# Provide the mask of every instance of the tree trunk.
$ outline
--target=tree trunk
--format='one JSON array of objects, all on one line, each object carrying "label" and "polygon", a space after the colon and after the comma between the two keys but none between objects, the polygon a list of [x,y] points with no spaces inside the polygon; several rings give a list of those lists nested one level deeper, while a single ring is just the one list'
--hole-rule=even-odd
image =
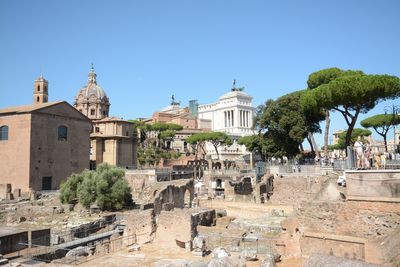
[{"label": "tree trunk", "polygon": [[318,146],[317,145],[315,141],[315,139],[312,133],[310,131],[309,136],[309,138],[314,149],[312,150],[316,153],[315,154],[319,156]]},{"label": "tree trunk", "polygon": [[325,120],[326,124],[325,127],[324,144],[324,155],[327,156],[328,154],[328,148],[329,136],[330,118],[330,114],[329,110],[326,110],[325,113]]},{"label": "tree trunk", "polygon": [[360,109],[357,109],[355,113],[354,117],[352,117],[352,119],[346,134],[345,143],[346,153],[346,157],[347,155],[347,148],[350,144],[351,139],[351,135],[353,130],[359,114]]},{"label": "tree trunk", "polygon": [[388,152],[387,143],[387,137],[385,134],[383,137],[384,141],[385,151]]},{"label": "tree trunk", "polygon": [[213,143],[212,143],[214,147],[217,154],[217,160],[220,160],[218,149],[218,147]]},{"label": "tree trunk", "polygon": [[314,150],[314,146],[312,142],[310,136],[310,132],[309,134],[306,139],[307,139],[308,143],[309,143],[311,149],[311,153],[312,152],[316,151]]},{"label": "tree trunk", "polygon": [[192,147],[195,151],[195,157],[196,163],[198,159],[199,147],[197,143],[194,147],[193,145]]}]

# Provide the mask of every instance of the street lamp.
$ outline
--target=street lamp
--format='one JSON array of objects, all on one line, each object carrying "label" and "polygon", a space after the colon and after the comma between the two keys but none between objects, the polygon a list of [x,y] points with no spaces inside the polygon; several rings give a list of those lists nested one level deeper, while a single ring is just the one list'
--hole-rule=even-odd
[{"label": "street lamp", "polygon": [[388,106],[387,106],[384,108],[385,114],[386,115],[391,113],[392,115],[392,121],[391,123],[393,127],[393,134],[394,132],[393,139],[393,148],[395,151],[396,139],[396,116],[400,114],[400,106],[394,105],[393,103],[392,107]]}]

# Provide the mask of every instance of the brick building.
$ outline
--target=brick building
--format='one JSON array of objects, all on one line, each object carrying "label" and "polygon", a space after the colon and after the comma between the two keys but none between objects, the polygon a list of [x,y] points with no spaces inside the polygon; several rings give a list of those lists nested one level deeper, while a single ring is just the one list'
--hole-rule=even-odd
[{"label": "brick building", "polygon": [[48,102],[48,82],[41,76],[34,84],[34,104],[30,105],[0,109],[0,184],[11,184],[13,189],[21,189],[22,192],[42,190],[51,190],[58,189],[61,182],[73,173],[80,172],[89,166],[89,147],[90,141],[89,136],[91,129],[91,121],[85,116],[65,101],[55,102]]}]

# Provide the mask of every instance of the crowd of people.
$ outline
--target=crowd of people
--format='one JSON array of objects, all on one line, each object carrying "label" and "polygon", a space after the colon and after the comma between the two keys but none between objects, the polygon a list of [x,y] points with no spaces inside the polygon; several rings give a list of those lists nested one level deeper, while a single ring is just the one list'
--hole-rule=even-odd
[{"label": "crowd of people", "polygon": [[368,141],[364,141],[363,144],[361,137],[359,136],[354,144],[354,149],[356,160],[356,169],[371,169],[373,166],[376,169],[387,169],[387,160],[392,160],[397,158],[397,154],[395,153],[382,152],[378,150],[373,153],[370,145]]}]

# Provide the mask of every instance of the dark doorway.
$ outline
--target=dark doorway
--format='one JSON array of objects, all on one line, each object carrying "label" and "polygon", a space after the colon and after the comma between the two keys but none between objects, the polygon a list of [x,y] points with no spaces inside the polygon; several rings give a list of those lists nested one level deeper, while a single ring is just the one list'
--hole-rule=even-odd
[{"label": "dark doorway", "polygon": [[43,177],[42,180],[42,190],[51,190],[52,188],[52,177],[50,176],[48,177]]}]

